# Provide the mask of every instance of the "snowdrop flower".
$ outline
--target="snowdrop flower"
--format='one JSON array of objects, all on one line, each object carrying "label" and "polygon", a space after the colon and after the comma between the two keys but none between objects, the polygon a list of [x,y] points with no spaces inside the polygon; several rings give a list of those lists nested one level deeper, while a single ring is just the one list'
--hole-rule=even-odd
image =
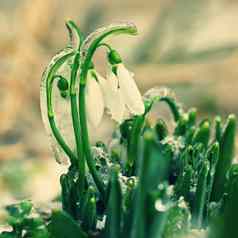
[{"label": "snowdrop flower", "polygon": [[104,101],[102,91],[100,86],[96,79],[94,72],[94,70],[89,70],[88,73],[87,77],[86,94],[86,109],[88,117],[88,120],[90,124],[91,125],[95,128],[97,128],[99,125],[102,119],[104,112]]},{"label": "snowdrop flower", "polygon": [[118,122],[122,122],[122,121],[125,116],[126,109],[124,101],[119,87],[118,86],[118,81],[115,75],[111,72],[108,78],[106,79],[104,78],[97,73],[96,72],[96,76],[98,80],[102,90],[104,98],[105,106],[107,109],[109,114],[111,115],[112,119]]},{"label": "snowdrop flower", "polygon": [[143,114],[145,109],[142,97],[133,77],[132,73],[128,71],[122,63],[121,63],[117,65],[117,76],[119,88],[126,106],[133,115],[139,115]]},{"label": "snowdrop flower", "polygon": [[133,74],[129,71],[126,68],[121,61],[118,53],[113,50],[109,53],[109,61],[112,65],[112,71],[108,74],[106,79],[93,69],[89,70],[87,78],[87,89],[86,93],[87,111],[88,119],[90,124],[96,128],[100,123],[102,119],[104,112],[104,108],[106,108],[108,113],[111,115],[112,119],[119,123],[121,123],[124,119],[128,118],[130,114],[135,115],[139,115],[143,114],[145,110],[143,100],[138,88],[133,77]]},{"label": "snowdrop flower", "polygon": [[139,115],[143,114],[145,109],[143,101],[141,95],[137,86],[134,80],[132,72],[129,72],[123,64],[119,55],[115,50],[111,50],[108,56],[109,62],[113,65],[113,69],[108,75],[106,80],[97,73],[96,76],[100,85],[101,85],[104,97],[105,105],[107,107],[108,111],[111,115],[112,119],[120,123],[123,119],[127,118],[129,114],[135,115]]}]

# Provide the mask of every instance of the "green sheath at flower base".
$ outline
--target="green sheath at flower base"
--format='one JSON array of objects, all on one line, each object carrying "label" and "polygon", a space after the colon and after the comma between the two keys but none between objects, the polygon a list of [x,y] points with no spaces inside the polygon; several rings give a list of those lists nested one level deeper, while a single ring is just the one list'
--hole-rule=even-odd
[{"label": "green sheath at flower base", "polygon": [[84,41],[81,47],[81,53],[80,57],[81,61],[80,68],[81,69],[80,76],[79,100],[80,116],[80,122],[82,133],[83,143],[83,147],[89,169],[90,172],[93,178],[95,183],[103,198],[105,198],[104,184],[101,178],[96,169],[95,162],[92,157],[89,138],[88,131],[87,123],[86,106],[85,94],[86,86],[86,81],[89,68],[92,61],[93,56],[97,48],[104,39],[108,36],[118,34],[136,34],[137,32],[135,25],[131,24],[119,24],[117,25],[110,25],[107,27],[99,29],[93,33],[88,36]]},{"label": "green sheath at flower base", "polygon": [[229,169],[233,161],[234,157],[235,150],[236,128],[236,124],[237,124],[235,115],[230,115],[227,120],[227,122],[222,135],[220,142],[220,153],[216,171],[213,189],[212,196],[212,201],[218,201],[221,199],[224,192],[225,181],[227,172]]},{"label": "green sheath at flower base", "polygon": [[[58,69],[69,59],[73,56],[74,52],[74,50],[70,48],[66,48],[59,53],[54,57],[53,58],[44,72],[42,77],[41,90],[41,108],[43,120],[46,126],[46,130],[50,135],[53,134],[53,140],[55,139],[60,146],[66,154],[70,159],[73,164],[77,159],[76,157],[65,141],[61,134],[56,125],[54,112],[53,107],[52,96],[53,84],[56,78],[55,75],[56,74]],[[48,125],[49,123],[49,127],[48,129]]]}]

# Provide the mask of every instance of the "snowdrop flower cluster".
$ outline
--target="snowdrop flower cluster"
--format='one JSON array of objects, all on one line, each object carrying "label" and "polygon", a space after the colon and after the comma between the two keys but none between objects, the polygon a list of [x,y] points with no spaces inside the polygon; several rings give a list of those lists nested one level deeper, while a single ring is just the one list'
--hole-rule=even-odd
[{"label": "snowdrop flower cluster", "polygon": [[106,78],[102,77],[95,69],[90,69],[87,76],[87,85],[86,92],[87,110],[88,120],[90,124],[94,127],[98,127],[101,121],[104,114],[105,109],[110,114],[112,119],[119,123],[120,123],[126,118],[130,115],[139,115],[143,114],[145,109],[142,97],[136,84],[133,75],[125,66],[122,62],[120,56],[115,50],[111,50],[108,55],[108,59],[111,65],[111,69]]}]

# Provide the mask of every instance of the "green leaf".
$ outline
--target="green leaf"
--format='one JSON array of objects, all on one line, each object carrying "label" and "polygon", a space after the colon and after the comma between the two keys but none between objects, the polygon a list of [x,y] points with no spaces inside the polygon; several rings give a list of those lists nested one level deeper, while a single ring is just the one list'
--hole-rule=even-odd
[{"label": "green leaf", "polygon": [[118,178],[118,173],[117,168],[113,168],[110,184],[111,184],[110,188],[108,205],[107,208],[107,215],[106,226],[105,228],[107,237],[112,238],[119,238],[121,233],[121,228],[122,208],[122,196],[121,187]]},{"label": "green leaf", "polygon": [[203,218],[205,205],[207,201],[206,199],[207,191],[207,182],[208,174],[210,167],[209,163],[206,159],[203,163],[201,170],[198,177],[198,182],[196,190],[195,199],[192,209],[192,219],[194,227],[198,228],[199,230],[202,226],[203,222]]},{"label": "green leaf", "polygon": [[210,135],[210,125],[209,121],[205,120],[206,121],[203,121],[199,127],[195,132],[194,136],[193,137],[192,144],[194,145],[198,143],[200,143],[204,145],[205,146],[207,146],[209,141]]},{"label": "green leaf", "polygon": [[175,192],[177,196],[177,198],[182,197],[180,196],[184,197],[185,201],[189,203],[191,203],[191,197],[190,190],[192,186],[193,181],[194,171],[191,165],[187,165],[184,169],[184,171],[179,177],[175,186]]},{"label": "green leaf", "polygon": [[236,238],[238,233],[237,221],[238,219],[238,202],[237,204],[238,198],[238,165],[236,164],[234,165],[233,165],[228,174],[227,189],[226,193],[227,192],[224,206],[223,210],[224,210],[223,214],[220,215],[216,217],[212,223],[209,234],[208,238]]},{"label": "green leaf", "polygon": [[219,143],[217,142],[211,146],[207,152],[206,157],[206,158],[209,162],[210,166],[210,168],[207,181],[207,201],[205,205],[205,218],[207,223],[208,221],[209,207],[212,191],[216,169],[217,164],[219,157]]},{"label": "green leaf", "polygon": [[220,115],[219,117],[218,115],[215,119],[215,137],[216,141],[220,142],[222,135],[222,123]]},{"label": "green leaf", "polygon": [[68,214],[64,212],[59,210],[56,210],[52,212],[51,221],[49,225],[49,229],[50,233],[52,236],[52,238],[86,238],[88,237],[81,228],[78,223],[75,222]]},{"label": "green leaf", "polygon": [[235,148],[236,126],[236,119],[235,115],[230,115],[227,120],[227,122],[222,135],[220,142],[220,153],[216,171],[213,190],[212,195],[212,201],[218,201],[222,198],[224,191],[225,186],[226,174],[230,167],[234,158]]}]

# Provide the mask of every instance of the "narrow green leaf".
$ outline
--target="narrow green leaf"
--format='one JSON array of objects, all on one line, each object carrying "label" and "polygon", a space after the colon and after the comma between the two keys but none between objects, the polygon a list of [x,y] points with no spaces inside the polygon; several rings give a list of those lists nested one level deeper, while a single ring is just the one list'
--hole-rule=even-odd
[{"label": "narrow green leaf", "polygon": [[206,157],[210,164],[210,169],[208,174],[207,185],[207,201],[205,205],[205,213],[204,213],[206,221],[207,222],[209,210],[209,206],[212,192],[213,184],[214,184],[214,180],[216,169],[217,164],[219,157],[219,143],[217,142],[211,146],[207,152]]},{"label": "narrow green leaf", "polygon": [[208,174],[210,167],[209,163],[206,159],[203,163],[203,167],[201,169],[200,174],[199,172],[198,182],[196,190],[195,199],[192,210],[192,219],[194,227],[198,228],[198,229],[202,228],[203,222],[203,217],[205,205],[207,201],[206,199],[207,191],[207,180]]},{"label": "narrow green leaf", "polygon": [[235,148],[236,127],[236,119],[235,115],[230,115],[227,120],[227,122],[222,135],[220,142],[220,154],[217,166],[215,177],[213,190],[212,195],[212,200],[215,201],[219,201],[222,197],[223,196],[226,177],[226,174],[230,167],[234,158]]},{"label": "narrow green leaf", "polygon": [[193,145],[198,143],[202,143],[205,146],[207,146],[209,141],[210,135],[210,125],[209,121],[205,120],[206,121],[202,122],[198,129],[196,130],[194,135],[193,138],[192,143]]},{"label": "narrow green leaf", "polygon": [[216,141],[220,142],[222,135],[222,123],[220,115],[219,117],[218,115],[215,119],[215,137]]},{"label": "narrow green leaf", "polygon": [[105,229],[107,237],[112,238],[119,238],[121,234],[121,228],[122,208],[122,196],[121,187],[118,178],[118,173],[117,168],[113,168],[112,174],[111,177],[111,188],[109,194],[109,199],[107,209],[107,214],[106,225]]}]

